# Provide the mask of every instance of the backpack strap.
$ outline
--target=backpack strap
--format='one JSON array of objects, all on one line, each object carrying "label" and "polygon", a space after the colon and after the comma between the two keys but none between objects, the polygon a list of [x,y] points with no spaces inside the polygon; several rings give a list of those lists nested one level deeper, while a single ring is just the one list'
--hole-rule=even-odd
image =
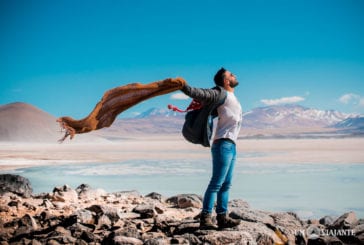
[{"label": "backpack strap", "polygon": [[201,109],[202,107],[202,103],[194,99],[193,99],[188,107],[184,110],[182,110],[177,107],[170,104],[168,104],[168,109],[173,110],[171,111],[181,112],[181,113],[190,111],[195,110]]}]

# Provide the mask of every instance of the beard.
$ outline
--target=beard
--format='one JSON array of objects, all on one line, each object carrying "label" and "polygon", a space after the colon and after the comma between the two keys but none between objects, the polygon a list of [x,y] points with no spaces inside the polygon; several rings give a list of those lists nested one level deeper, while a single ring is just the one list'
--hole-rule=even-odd
[{"label": "beard", "polygon": [[239,83],[235,78],[234,80],[230,80],[229,84],[231,88],[234,88],[238,86],[239,84]]}]

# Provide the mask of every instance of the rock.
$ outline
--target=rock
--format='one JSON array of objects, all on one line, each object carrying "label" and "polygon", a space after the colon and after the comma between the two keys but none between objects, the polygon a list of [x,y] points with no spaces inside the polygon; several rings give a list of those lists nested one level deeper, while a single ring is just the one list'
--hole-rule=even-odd
[{"label": "rock", "polygon": [[217,232],[212,232],[206,235],[202,236],[200,236],[200,239],[206,243],[206,242],[213,245],[230,244],[242,244],[240,245],[256,244],[256,243],[255,239],[251,236],[251,234],[245,231],[215,231]]},{"label": "rock", "polygon": [[320,224],[326,226],[328,226],[334,223],[335,219],[333,216],[325,216],[323,217],[319,220],[319,222]]},{"label": "rock", "polygon": [[101,244],[142,244],[144,243],[140,240],[141,236],[139,234],[137,229],[133,228],[121,228],[117,230],[112,232],[106,237],[104,239]]},{"label": "rock", "polygon": [[336,245],[344,245],[344,244],[341,240],[336,237],[330,236],[323,236],[321,237],[308,239],[308,241],[307,245],[325,245],[329,244]]},{"label": "rock", "polygon": [[36,230],[38,229],[38,225],[36,221],[33,217],[28,214],[24,215],[19,221],[19,226],[25,226],[29,228],[31,230]]},{"label": "rock", "polygon": [[104,214],[103,214],[97,218],[97,229],[108,229],[112,226],[112,222],[108,216]]},{"label": "rock", "polygon": [[36,206],[35,206],[32,204],[28,202],[23,202],[25,203],[21,204],[29,210],[34,211],[37,209]]},{"label": "rock", "polygon": [[258,245],[273,245],[275,244],[272,238],[269,236],[265,234],[259,234],[256,240],[257,244]]},{"label": "rock", "polygon": [[142,219],[149,218],[154,218],[157,213],[154,206],[152,205],[137,205],[133,210],[133,212],[140,214]]},{"label": "rock", "polygon": [[140,193],[138,191],[134,190],[130,191],[122,191],[113,193],[113,194],[116,198],[125,199],[129,199],[138,198],[142,197]]},{"label": "rock", "polygon": [[54,207],[54,206],[50,200],[46,199],[44,199],[42,204],[40,205],[43,206],[48,209],[53,209]]},{"label": "rock", "polygon": [[0,213],[3,212],[9,212],[10,210],[8,206],[4,205],[0,205]]},{"label": "rock", "polygon": [[353,212],[348,212],[339,217],[338,219],[334,221],[332,225],[329,226],[331,227],[329,228],[338,230],[339,229],[350,229],[355,227],[358,223],[358,221],[355,213]]},{"label": "rock", "polygon": [[144,197],[148,197],[152,199],[156,200],[160,202],[162,201],[162,195],[158,193],[154,192],[148,194]]},{"label": "rock", "polygon": [[320,224],[319,220],[315,219],[309,219],[308,221],[307,219],[307,224],[312,225],[319,225]]},{"label": "rock", "polygon": [[102,215],[106,215],[110,220],[113,223],[119,220],[120,218],[119,212],[116,208],[105,205],[93,205],[85,209],[95,213],[98,220]]},{"label": "rock", "polygon": [[76,203],[78,199],[78,196],[76,191],[71,188],[67,185],[65,185],[61,187],[55,187],[53,191],[52,200],[52,201],[57,202],[61,202]]},{"label": "rock", "polygon": [[135,238],[122,236],[116,236],[110,241],[111,243],[109,244],[122,245],[143,245],[143,242],[140,240]]},{"label": "rock", "polygon": [[231,210],[230,217],[234,218],[235,219],[241,219],[246,221],[255,222],[259,222],[265,224],[274,225],[274,221],[272,217],[270,216],[268,212],[261,211],[257,210],[247,209],[243,209],[233,208],[235,209]]},{"label": "rock", "polygon": [[[167,245],[172,244],[168,241],[170,240],[166,238],[150,238],[152,239],[148,239],[144,240],[144,245]],[[192,242],[191,244],[193,244]],[[197,244],[196,242],[195,244]]]},{"label": "rock", "polygon": [[89,185],[83,184],[82,184],[76,188],[76,191],[79,197],[79,199],[86,200],[95,200],[107,195],[106,191],[102,189],[92,189]]},{"label": "rock", "polygon": [[23,197],[27,198],[31,196],[33,191],[30,183],[29,180],[23,177],[18,175],[6,174],[1,174],[0,177],[0,195],[2,195],[8,192],[10,192]]},{"label": "rock", "polygon": [[[71,226],[67,228],[70,230],[74,237],[83,239],[84,241],[85,239],[82,238],[82,235],[85,231],[87,234],[90,233],[94,234],[91,232],[95,230],[95,226],[86,226],[79,223],[76,223]],[[97,238],[100,240],[100,239],[98,236]]]},{"label": "rock", "polygon": [[8,204],[9,207],[14,207],[19,208],[19,207],[21,203],[19,200],[12,200],[14,201],[10,201]]},{"label": "rock", "polygon": [[290,213],[276,213],[269,215],[273,218],[274,222],[274,226],[270,227],[282,241],[287,242],[294,244],[295,243],[296,235],[297,231],[303,230],[303,223],[295,213],[288,212]]},{"label": "rock", "polygon": [[260,240],[261,242],[270,240],[269,241],[273,240],[274,244],[285,244],[287,239],[286,237],[282,237],[278,235],[277,228],[275,227],[270,227],[262,223],[258,222],[254,222],[246,221],[242,220],[238,228],[241,231],[245,231],[251,234],[252,238],[256,241]]},{"label": "rock", "polygon": [[89,231],[82,231],[80,238],[86,242],[88,243],[95,242],[99,242],[100,238],[91,232]]},{"label": "rock", "polygon": [[88,224],[95,224],[95,218],[93,214],[90,210],[84,209],[80,209],[72,214],[77,216],[77,220],[79,223]]},{"label": "rock", "polygon": [[230,209],[234,208],[243,209],[250,209],[250,205],[245,201],[241,199],[234,199],[229,202],[229,207]]},{"label": "rock", "polygon": [[168,198],[166,201],[166,202],[171,203],[175,205],[179,208],[186,208],[190,207],[201,208],[202,206],[202,198],[199,196],[195,194],[181,194]]}]

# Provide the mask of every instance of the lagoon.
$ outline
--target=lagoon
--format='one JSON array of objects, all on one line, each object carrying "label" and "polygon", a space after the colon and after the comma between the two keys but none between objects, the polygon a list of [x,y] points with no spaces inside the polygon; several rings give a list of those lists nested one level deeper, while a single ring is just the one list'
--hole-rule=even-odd
[{"label": "lagoon", "polygon": [[[338,216],[349,211],[354,211],[360,218],[364,218],[364,197],[363,193],[364,185],[364,165],[360,163],[356,164],[306,163],[247,163],[238,159],[236,166],[230,199],[242,199],[248,202],[252,208],[270,211],[294,211],[303,219],[314,218],[320,218],[326,215]],[[189,159],[155,160],[137,159],[108,163],[88,163],[33,167],[7,171],[7,173],[18,174],[30,179],[34,193],[51,192],[53,187],[67,184],[74,188],[83,183],[88,184],[95,188],[101,188],[109,192],[136,190],[145,195],[151,192],[157,192],[167,197],[177,194],[186,193],[194,193],[203,195],[211,174],[210,158],[204,159]]]}]

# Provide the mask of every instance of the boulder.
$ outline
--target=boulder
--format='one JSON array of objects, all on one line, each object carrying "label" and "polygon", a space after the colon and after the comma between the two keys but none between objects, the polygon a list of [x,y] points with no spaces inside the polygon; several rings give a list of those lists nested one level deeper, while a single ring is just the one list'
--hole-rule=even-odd
[{"label": "boulder", "polygon": [[342,215],[330,225],[330,229],[337,229],[335,230],[342,229],[349,229],[353,228],[358,224],[358,220],[355,213],[353,212],[349,212]]},{"label": "boulder", "polygon": [[295,213],[289,212],[283,212],[279,213],[274,213],[270,215],[273,219],[274,221],[274,225],[270,227],[277,235],[282,241],[294,244],[294,243],[296,239],[297,231],[299,231],[304,230],[303,223]]},{"label": "boulder", "polygon": [[230,216],[235,219],[241,219],[246,221],[255,222],[259,222],[265,224],[274,225],[274,221],[272,217],[270,216],[268,212],[261,211],[257,210],[247,209],[241,209],[235,208],[231,210]]},{"label": "boulder", "polygon": [[285,244],[287,239],[286,237],[281,234],[278,233],[278,230],[273,230],[277,228],[274,228],[260,222],[257,222],[245,221],[243,219],[238,227],[238,230],[243,231],[250,233],[255,242],[256,241],[260,241],[262,245],[263,243],[264,245],[263,241],[273,241],[275,245],[276,244]]},{"label": "boulder", "polygon": [[335,219],[333,216],[326,216],[322,217],[320,220],[319,218],[319,222],[321,225],[328,226],[334,223]]},{"label": "boulder", "polygon": [[23,177],[18,175],[8,174],[1,174],[0,177],[0,195],[2,195],[8,192],[10,192],[23,197],[27,198],[31,196],[33,191],[30,183],[29,180]]},{"label": "boulder", "polygon": [[119,211],[115,208],[110,206],[104,205],[93,205],[85,209],[95,213],[97,218],[96,217],[97,221],[102,215],[106,215],[110,220],[112,223],[112,224],[119,220],[120,218]]},{"label": "boulder", "polygon": [[133,212],[140,214],[142,219],[149,218],[154,218],[157,213],[157,212],[154,205],[146,205],[142,204],[137,206],[133,209]]},{"label": "boulder", "polygon": [[156,200],[160,202],[162,201],[162,195],[158,193],[154,192],[148,194],[144,197],[146,197]]},{"label": "boulder", "polygon": [[79,223],[88,224],[95,224],[95,218],[93,214],[90,210],[85,209],[81,209],[76,211],[72,214],[77,216],[77,220]]},{"label": "boulder", "polygon": [[165,201],[172,204],[178,207],[179,208],[190,208],[188,207],[201,208],[202,206],[202,198],[199,196],[195,194],[181,194],[169,198]]}]

